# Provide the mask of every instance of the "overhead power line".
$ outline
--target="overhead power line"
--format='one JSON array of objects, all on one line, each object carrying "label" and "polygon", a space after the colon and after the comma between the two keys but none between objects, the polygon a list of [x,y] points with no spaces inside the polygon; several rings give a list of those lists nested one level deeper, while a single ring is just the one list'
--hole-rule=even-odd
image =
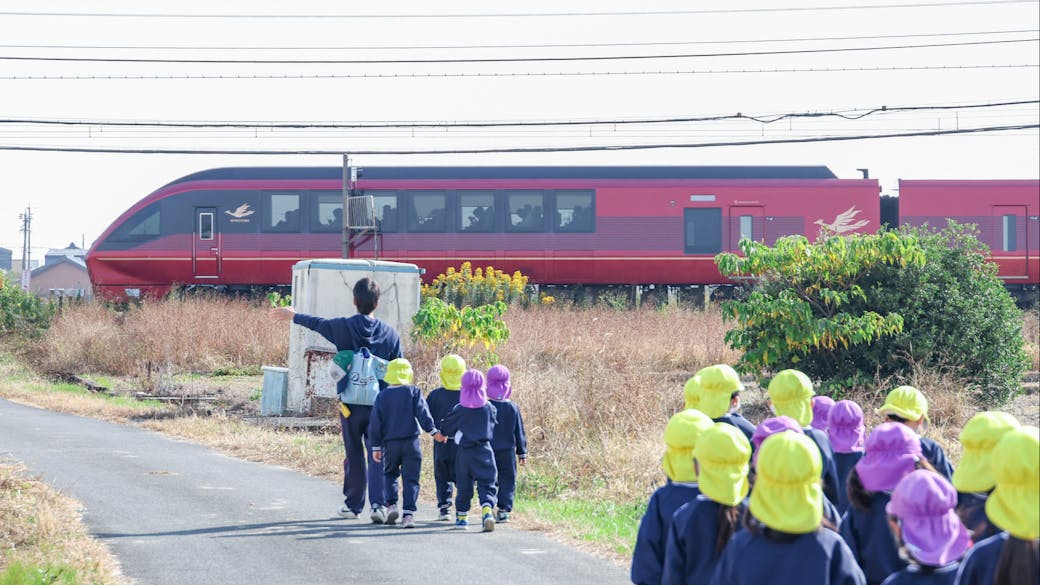
[{"label": "overhead power line", "polygon": [[328,64],[361,65],[376,64],[380,65],[395,64],[464,64],[542,62],[574,62],[732,57],[830,53],[863,52],[874,51],[1009,44],[1040,41],[1040,37],[1029,38],[906,45],[899,45],[758,51],[699,53],[673,53],[642,55],[533,57],[422,59],[200,59],[178,58],[114,58],[80,57],[25,56],[0,55],[0,60],[25,61],[126,63],[237,64]]},{"label": "overhead power line", "polygon": [[125,154],[178,154],[253,155],[340,155],[346,152],[352,155],[412,155],[457,154],[525,153],[576,152],[641,150],[676,148],[684,149],[731,146],[745,146],[846,141],[985,133],[1032,129],[1040,129],[1040,123],[998,126],[862,135],[810,137],[766,140],[689,143],[676,143],[535,147],[413,150],[404,149],[392,150],[323,149],[305,150],[278,150],[232,149],[228,150],[208,149],[79,147],[63,146],[1,145],[0,150],[17,151],[73,152]]},{"label": "overhead power line", "polygon": [[580,17],[690,15],[830,11],[977,6],[987,5],[1032,3],[1036,0],[974,0],[959,2],[909,2],[905,3],[782,7],[637,11],[494,13],[402,13],[350,14],[336,13],[314,14],[262,14],[171,13],[87,12],[53,12],[1,11],[0,16],[58,17],[150,18],[229,19],[443,19],[470,18]]},{"label": "overhead power line", "polygon": [[679,41],[587,43],[463,45],[359,45],[337,46],[277,46],[273,45],[251,46],[120,45],[44,44],[0,44],[0,48],[35,49],[77,49],[196,51],[317,51],[374,50],[460,50],[576,48],[635,47],[783,43],[914,38],[925,38],[1040,33],[1040,28],[1007,30],[877,35],[750,39],[734,39]]},{"label": "overhead power line", "polygon": [[706,116],[681,116],[595,120],[554,120],[421,122],[266,122],[224,121],[218,122],[182,121],[112,120],[88,120],[25,118],[0,118],[0,124],[79,126],[197,128],[260,129],[398,129],[421,128],[425,129],[572,126],[669,124],[737,120],[748,120],[764,124],[773,123],[787,119],[836,117],[848,120],[857,120],[879,113],[956,110],[964,110],[1029,105],[1040,105],[1039,99],[961,104],[948,104],[909,106],[881,106],[867,109],[821,112],[793,112],[774,115],[748,115],[741,113]]}]

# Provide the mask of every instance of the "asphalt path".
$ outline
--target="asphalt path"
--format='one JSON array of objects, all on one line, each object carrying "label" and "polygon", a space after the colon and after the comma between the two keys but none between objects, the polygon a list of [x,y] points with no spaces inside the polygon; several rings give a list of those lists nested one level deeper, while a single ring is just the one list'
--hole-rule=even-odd
[{"label": "asphalt path", "polygon": [[233,459],[202,446],[136,427],[38,409],[0,399],[0,458],[22,462],[43,481],[82,502],[87,528],[114,551],[125,573],[140,585],[371,584],[586,584],[604,585],[627,583],[627,572],[616,564],[550,540],[537,533],[499,525],[493,533],[481,533],[476,525],[465,532],[450,530],[448,523],[435,521],[435,509],[419,509],[414,530],[375,525],[366,520],[343,520],[334,514],[341,501],[340,485],[280,467]]}]

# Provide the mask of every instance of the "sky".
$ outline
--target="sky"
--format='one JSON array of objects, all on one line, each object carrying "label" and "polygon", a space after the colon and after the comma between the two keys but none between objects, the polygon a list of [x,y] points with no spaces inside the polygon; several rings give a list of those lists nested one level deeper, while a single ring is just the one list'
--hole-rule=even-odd
[{"label": "sky", "polygon": [[[1035,179],[1040,177],[1040,136],[1036,128],[986,133],[831,142],[579,152],[386,155],[359,152],[719,143],[948,130],[1040,124],[1040,1],[851,0],[575,2],[281,2],[0,0],[0,245],[21,256],[20,214],[31,205],[33,257],[39,259],[47,248],[90,244],[122,211],[160,186],[191,172],[225,166],[341,166],[343,152],[357,165],[826,165],[842,178],[859,178],[863,168],[893,195],[899,179]],[[582,122],[567,126],[463,128],[272,129],[278,123],[527,122]],[[16,148],[328,151],[320,155],[146,154],[10,150]],[[634,120],[843,112],[849,118],[883,106],[890,109],[855,119],[798,116],[771,123],[742,119],[702,122],[632,124]],[[233,122],[247,125],[238,129],[157,127],[148,122]],[[224,62],[169,63],[171,59]],[[294,61],[290,63],[241,63],[264,60]]]}]

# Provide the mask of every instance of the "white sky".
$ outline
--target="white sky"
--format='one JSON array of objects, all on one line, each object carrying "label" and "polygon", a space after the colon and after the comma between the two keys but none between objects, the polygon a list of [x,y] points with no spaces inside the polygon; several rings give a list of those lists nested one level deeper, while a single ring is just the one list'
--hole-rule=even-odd
[{"label": "white sky", "polygon": [[[575,120],[831,111],[890,106],[956,105],[1040,99],[1040,50],[1035,42],[878,51],[604,62],[393,65],[78,63],[0,59],[0,119],[281,122]],[[235,59],[405,59],[706,53],[924,44],[1040,37],[1040,2],[1024,2],[908,7],[943,0],[902,0],[903,7],[837,10],[832,7],[892,5],[896,0],[802,0],[738,2],[396,2],[170,2],[0,1],[0,56]],[[365,131],[237,131],[0,125],[0,145],[125,148],[356,150],[686,143],[912,131],[1039,123],[1040,106],[879,114],[858,121],[802,119],[768,125],[747,121],[662,126]],[[1034,129],[998,133],[829,143],[608,152],[497,155],[355,156],[357,165],[642,165],[826,165],[842,178],[859,177],[864,167],[891,193],[898,179],[1040,178],[1040,139]],[[21,256],[20,212],[32,205],[34,258],[47,248],[92,242],[123,210],[163,184],[191,172],[220,166],[341,165],[340,156],[248,156],[19,152],[0,149],[0,245]],[[323,79],[38,79],[42,76],[408,74],[431,73],[431,77],[347,77]],[[333,50],[328,47],[573,44],[645,43],[631,46],[526,48]],[[412,15],[406,18],[152,18],[113,16],[140,13],[192,15]],[[699,73],[560,76],[435,77],[445,73],[645,72],[678,70]],[[1021,31],[1016,33],[759,43],[734,41],[994,32]],[[1034,64],[1035,67],[891,71],[885,68]],[[883,68],[878,71],[737,73],[733,70]],[[37,48],[41,46],[210,47],[192,51],[164,49]],[[605,16],[517,16],[521,14],[613,12],[630,14]],[[109,16],[25,16],[13,12],[89,13]],[[282,47],[275,51],[220,51],[211,47]],[[462,14],[513,14],[481,19]],[[732,9],[769,11],[679,13]],[[833,9],[776,11],[778,7]],[[319,47],[311,52],[284,47]],[[632,12],[672,12],[645,16]]]}]

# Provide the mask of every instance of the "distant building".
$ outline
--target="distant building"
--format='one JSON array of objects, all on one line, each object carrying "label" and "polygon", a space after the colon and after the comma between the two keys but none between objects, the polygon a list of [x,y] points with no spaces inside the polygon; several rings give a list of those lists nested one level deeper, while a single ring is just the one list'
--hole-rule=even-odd
[{"label": "distant building", "polygon": [[13,252],[9,249],[4,248],[0,247],[0,270],[10,272],[12,268],[12,264]]},{"label": "distant building", "polygon": [[66,248],[56,249],[51,249],[45,254],[44,261],[44,266],[60,261],[64,258],[68,257],[82,261],[85,261],[85,257],[87,250],[77,247],[74,242],[69,244]]},{"label": "distant building", "polygon": [[53,259],[48,252],[45,265],[35,269],[31,272],[30,289],[36,295],[47,298],[65,297],[78,298],[90,298],[92,294],[92,289],[85,263],[82,259],[72,255],[56,255]]}]

